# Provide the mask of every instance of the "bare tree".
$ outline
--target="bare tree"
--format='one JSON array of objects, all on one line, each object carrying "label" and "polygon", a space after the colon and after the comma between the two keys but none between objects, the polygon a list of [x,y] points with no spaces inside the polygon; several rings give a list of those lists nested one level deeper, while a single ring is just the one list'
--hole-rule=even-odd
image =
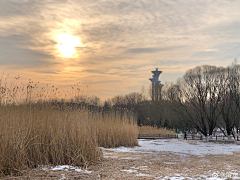
[{"label": "bare tree", "polygon": [[228,80],[228,84],[229,100],[234,102],[234,103],[232,106],[234,107],[230,110],[233,111],[234,118],[231,119],[231,125],[232,127],[232,122],[234,123],[233,127],[234,126],[236,130],[237,135],[238,134],[240,125],[240,116],[239,118],[240,110],[240,83],[239,85],[240,79],[240,65],[238,65],[236,59],[231,66],[227,68]]},{"label": "bare tree", "polygon": [[222,68],[214,66],[210,66],[204,65],[191,69],[185,73],[184,77],[177,82],[177,84],[173,85],[168,91],[168,95],[170,100],[178,104],[178,112],[194,126],[198,130],[207,137],[209,135],[211,136],[214,129],[215,128],[220,115],[219,109],[218,109],[221,98],[221,84],[223,80],[221,74]]},{"label": "bare tree", "polygon": [[217,125],[220,130],[227,136],[230,138],[231,133],[234,137],[234,127],[237,121],[238,121],[239,113],[240,113],[239,108],[236,103],[236,98],[239,93],[237,88],[236,90],[236,85],[239,85],[236,81],[237,72],[235,70],[234,66],[233,66],[222,69],[221,75],[223,79],[221,86],[221,98],[219,106],[219,110],[221,114],[221,118],[219,120]]}]

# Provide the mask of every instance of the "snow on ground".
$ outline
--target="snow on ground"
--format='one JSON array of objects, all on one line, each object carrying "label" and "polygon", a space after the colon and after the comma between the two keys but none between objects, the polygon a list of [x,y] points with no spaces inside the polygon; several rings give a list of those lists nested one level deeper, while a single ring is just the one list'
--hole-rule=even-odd
[{"label": "snow on ground", "polygon": [[[142,157],[144,162],[150,157],[156,157],[156,162],[158,162],[157,156],[158,158],[159,154],[157,153],[161,152],[161,158],[166,157],[166,161],[162,161],[166,166],[162,165],[166,169],[172,169],[178,167],[178,163],[183,162],[192,157],[186,155],[195,155],[200,157],[198,159],[200,163],[206,163],[206,167],[210,163],[209,159],[205,159],[204,155],[212,155],[214,156],[220,154],[233,154],[233,152],[240,152],[240,145],[232,144],[222,144],[207,142],[177,139],[161,139],[157,140],[139,140],[139,146],[131,148],[122,147],[109,149],[105,148],[101,148],[103,152],[105,158],[111,158],[114,163],[116,159],[122,159],[121,163],[126,163],[134,161],[136,162],[140,161],[140,164],[137,163],[132,166],[127,166],[127,164],[118,164],[118,166],[116,167],[128,167],[119,171],[131,177],[142,178],[146,177],[146,178],[166,180],[222,180],[226,180],[227,178],[223,176],[223,172],[208,169],[201,174],[195,174],[187,173],[196,170],[188,167],[187,171],[186,170],[175,172],[179,174],[163,172],[159,173],[154,171],[150,172],[151,167],[149,167],[153,161],[147,161],[147,164],[141,162]],[[66,165],[50,167],[41,168],[44,170],[49,171],[65,171],[67,173],[61,174],[59,180],[69,179],[66,174],[72,172],[80,172],[88,176],[92,176],[98,172],[92,171],[84,170],[79,167],[77,167]],[[235,169],[234,171],[228,170],[229,162],[226,165],[226,173],[235,173],[237,177],[230,177],[234,180],[240,179],[240,171]],[[167,157],[168,152],[175,153],[181,156],[181,161],[177,160],[169,161],[167,160],[175,156],[171,156]],[[135,156],[128,155],[127,156],[128,152],[136,154]],[[126,154],[126,156],[119,156],[119,154]],[[214,172],[216,174],[218,173],[218,176],[214,176]],[[152,167],[156,167],[153,164]]]},{"label": "snow on ground", "polygon": [[[196,178],[184,177],[169,177],[165,176],[167,177],[161,177],[158,179],[165,180],[196,180]],[[202,177],[199,179],[204,180],[202,179],[209,180],[224,180],[226,179],[218,178],[212,178]]]},{"label": "snow on ground", "polygon": [[[114,152],[128,152],[132,153],[136,152],[137,153],[152,154],[162,152],[169,152],[176,153],[179,155],[183,155],[183,157],[187,157],[187,155],[196,155],[200,157],[204,157],[206,155],[232,154],[235,152],[240,152],[240,145],[232,144],[221,144],[209,142],[197,141],[177,139],[160,139],[156,140],[139,140],[139,146],[131,148],[124,147],[105,149],[107,148],[102,148],[105,157],[111,157],[111,151]],[[209,176],[211,177],[202,175],[197,177],[192,178],[185,174],[176,174],[173,176],[162,176],[158,177],[136,171],[142,169],[140,168],[131,167],[130,169],[120,170],[129,174],[135,174],[135,176],[151,177],[155,179],[170,180],[197,180],[195,179],[204,180],[202,179],[209,180],[226,180],[226,177],[221,177],[219,172],[218,176],[214,176],[214,172],[209,172],[213,175]],[[240,179],[238,172],[235,177],[231,176],[232,179],[235,180]],[[202,159],[199,162],[207,163],[210,160]],[[164,164],[173,164],[177,162],[167,162]],[[115,158],[119,158],[116,156],[112,155]]]},{"label": "snow on ground", "polygon": [[[169,180],[204,180],[225,180],[228,178],[226,177],[231,177],[231,180],[238,180],[240,179],[238,175],[238,173],[229,173],[228,176],[224,177],[222,178],[217,176],[220,176],[220,172],[218,175],[215,171],[212,175],[214,177],[210,177],[203,175],[198,176],[200,177],[193,177],[195,178],[188,177],[184,174],[175,174],[175,175],[171,177],[172,176],[162,176],[158,177],[148,174],[144,173],[140,173],[136,170],[141,170],[141,167],[139,168],[132,167],[128,170],[120,170],[127,173],[128,174],[135,174],[135,176],[150,177],[154,179]],[[146,166],[141,166],[144,167],[148,167]]]},{"label": "snow on ground", "polygon": [[194,155],[203,156],[211,154],[213,155],[222,154],[231,154],[234,152],[240,152],[240,145],[232,144],[222,144],[206,142],[198,141],[190,141],[174,139],[163,139],[157,140],[139,140],[139,146],[132,148],[123,147],[115,148],[108,149],[102,148],[104,150],[108,150],[122,152],[140,152],[149,153],[165,151],[176,153],[180,153],[184,155]]},{"label": "snow on ground", "polygon": [[77,167],[66,165],[62,165],[60,166],[61,165],[53,167],[47,168],[48,167],[43,168],[43,170],[62,171],[62,170],[65,171],[73,171],[86,173],[90,173],[92,172],[87,170],[83,170],[79,167]]}]

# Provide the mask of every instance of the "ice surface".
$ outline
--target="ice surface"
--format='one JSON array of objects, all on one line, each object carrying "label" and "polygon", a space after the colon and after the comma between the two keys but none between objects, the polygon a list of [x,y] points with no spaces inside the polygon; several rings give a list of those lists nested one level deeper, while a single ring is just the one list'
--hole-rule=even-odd
[{"label": "ice surface", "polygon": [[[122,147],[107,149],[105,150],[110,150],[120,152],[142,152],[147,153],[158,152],[162,152],[166,151],[176,153],[181,153],[187,155],[195,155],[202,156],[210,154],[214,155],[221,154],[233,154],[231,153],[240,151],[240,146],[235,144],[221,144],[208,142],[183,140],[173,139],[165,140],[167,139],[161,140],[138,140],[139,144],[140,145],[133,148]],[[101,148],[104,149],[106,148]]]}]

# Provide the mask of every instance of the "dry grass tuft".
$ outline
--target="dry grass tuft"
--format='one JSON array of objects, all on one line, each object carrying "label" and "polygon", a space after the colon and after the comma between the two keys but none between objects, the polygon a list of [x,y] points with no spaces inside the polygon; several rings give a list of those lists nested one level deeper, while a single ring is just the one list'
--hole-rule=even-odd
[{"label": "dry grass tuft", "polygon": [[138,127],[138,129],[139,133],[148,134],[161,134],[165,135],[170,134],[168,135],[173,135],[177,134],[172,130],[169,130],[165,128],[161,128],[163,127],[159,128],[150,126],[140,126],[142,127]]}]

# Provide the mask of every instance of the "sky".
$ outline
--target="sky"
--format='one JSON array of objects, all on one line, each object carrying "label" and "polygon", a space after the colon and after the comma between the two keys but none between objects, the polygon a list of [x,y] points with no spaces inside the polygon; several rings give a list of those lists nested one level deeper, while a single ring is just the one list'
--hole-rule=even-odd
[{"label": "sky", "polygon": [[143,85],[147,89],[150,85],[151,71],[157,68],[163,72],[160,77],[161,83],[174,82],[189,69],[197,66],[204,65],[229,66],[235,59],[240,57],[240,0],[234,0],[104,0],[0,0],[0,73],[12,77],[20,76],[20,81],[27,84],[28,80],[39,82],[41,86],[48,84],[61,88],[69,88],[76,85],[80,88],[87,89],[88,93],[101,97],[103,100],[118,95],[122,95],[134,92],[140,92]]}]

